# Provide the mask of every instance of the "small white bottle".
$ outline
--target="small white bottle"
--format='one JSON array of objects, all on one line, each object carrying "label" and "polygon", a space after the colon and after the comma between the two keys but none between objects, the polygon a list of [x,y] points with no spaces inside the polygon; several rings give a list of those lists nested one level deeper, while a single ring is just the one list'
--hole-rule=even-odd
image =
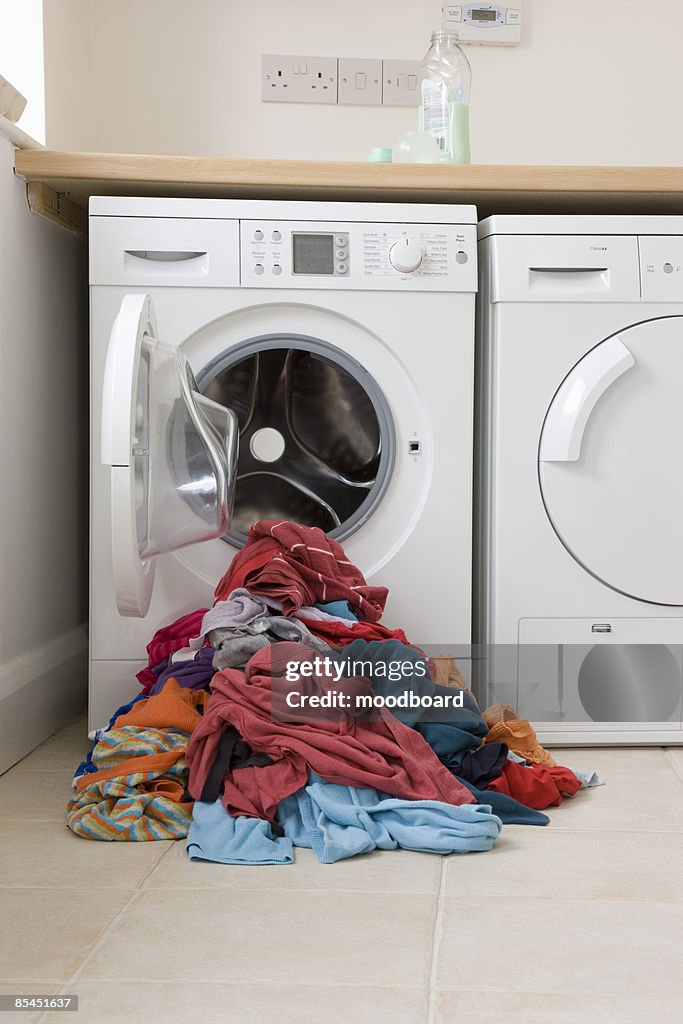
[{"label": "small white bottle", "polygon": [[471,66],[465,54],[459,45],[457,33],[443,29],[432,32],[431,45],[420,67],[419,85],[421,98],[419,110],[419,129],[432,136],[439,147],[442,162],[470,163],[469,120],[469,103],[471,80]]}]

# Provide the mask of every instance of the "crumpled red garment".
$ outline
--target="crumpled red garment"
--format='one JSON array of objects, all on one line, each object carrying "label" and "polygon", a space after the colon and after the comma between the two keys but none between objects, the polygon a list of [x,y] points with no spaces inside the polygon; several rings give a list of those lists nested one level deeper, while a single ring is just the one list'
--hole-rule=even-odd
[{"label": "crumpled red garment", "polygon": [[152,667],[158,665],[173,653],[189,645],[189,640],[199,635],[202,621],[207,610],[202,608],[182,616],[169,625],[161,628],[157,631],[147,645],[148,661],[148,666],[137,673],[136,677],[141,685],[143,692],[148,693],[151,688],[157,680],[157,675],[152,671]]},{"label": "crumpled red garment", "polygon": [[501,774],[487,785],[485,789],[503,793],[530,808],[541,810],[551,806],[560,806],[564,796],[572,796],[581,788],[581,784],[572,771],[568,768],[560,766],[548,766],[536,763],[527,766],[508,760],[504,765]]},{"label": "crumpled red garment", "polygon": [[[330,782],[374,789],[405,799],[432,799],[456,805],[476,802],[472,794],[443,766],[422,736],[396,719],[389,711],[375,709],[372,720],[356,717],[334,720],[312,712],[287,709],[284,697],[291,689],[282,672],[286,664],[313,661],[317,653],[300,644],[284,642],[255,653],[243,672],[232,668],[216,673],[211,683],[212,694],[203,718],[189,740],[186,759],[190,767],[189,792],[198,800],[215,759],[222,733],[231,724],[255,751],[268,754],[275,762],[270,766],[238,768],[226,773],[222,801],[229,814],[273,819],[279,802],[306,784],[309,768]],[[341,688],[329,679],[314,676],[305,680],[306,692],[321,694]],[[366,679],[343,680],[344,693],[372,692]]]},{"label": "crumpled red garment", "polygon": [[281,602],[283,615],[291,615],[304,605],[341,600],[347,600],[360,620],[379,622],[388,596],[388,588],[368,585],[360,570],[348,560],[342,547],[319,528],[303,526],[286,521],[262,520],[251,527],[244,547],[232,561],[228,570],[217,586],[215,593],[216,600],[225,600],[234,588],[245,587],[252,593]]}]

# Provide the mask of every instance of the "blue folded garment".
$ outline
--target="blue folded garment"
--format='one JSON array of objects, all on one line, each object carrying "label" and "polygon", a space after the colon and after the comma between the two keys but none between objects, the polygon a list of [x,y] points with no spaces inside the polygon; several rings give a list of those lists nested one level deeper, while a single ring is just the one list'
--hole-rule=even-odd
[{"label": "blue folded garment", "polygon": [[277,814],[278,822],[295,845],[312,848],[321,863],[331,863],[379,848],[390,850],[400,847],[414,851],[444,854],[490,850],[502,827],[499,818],[492,814],[489,806],[467,804],[458,806],[427,800],[412,801],[396,799],[373,790],[328,783],[311,772],[308,785],[280,803]]},{"label": "blue folded garment", "polygon": [[316,603],[315,607],[327,614],[352,621],[358,621],[358,617],[353,611],[349,602],[345,600],[338,600],[336,601],[321,603]]},{"label": "blue folded garment", "polygon": [[294,859],[291,838],[274,836],[269,822],[260,819],[245,817],[230,817],[219,799],[212,803],[194,802],[193,819],[189,829],[186,845],[189,859],[232,864],[264,865],[269,864],[290,864]]}]

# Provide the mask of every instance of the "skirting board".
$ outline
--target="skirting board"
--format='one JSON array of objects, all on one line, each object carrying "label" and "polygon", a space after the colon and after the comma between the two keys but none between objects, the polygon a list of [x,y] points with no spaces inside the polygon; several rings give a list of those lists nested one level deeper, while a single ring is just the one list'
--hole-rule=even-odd
[{"label": "skirting board", "polygon": [[18,657],[0,667],[0,773],[4,772],[84,710],[87,703],[87,628],[84,624],[61,637],[50,641],[29,654]]}]

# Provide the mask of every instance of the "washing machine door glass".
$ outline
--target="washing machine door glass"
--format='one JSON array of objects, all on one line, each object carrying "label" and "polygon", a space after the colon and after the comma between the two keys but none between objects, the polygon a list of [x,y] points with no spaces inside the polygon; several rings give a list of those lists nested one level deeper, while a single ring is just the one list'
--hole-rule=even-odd
[{"label": "washing machine door glass", "polygon": [[393,420],[384,394],[366,369],[340,349],[320,339],[284,333],[253,338],[222,353],[197,375],[203,394],[235,411],[239,419],[240,443],[234,517],[225,539],[241,546],[251,525],[261,519],[286,519],[321,528],[335,538],[346,539],[372,514],[387,488],[394,465],[395,439]]},{"label": "washing machine door glass", "polygon": [[541,491],[547,513],[559,539],[576,561],[604,584],[635,599],[662,605],[683,605],[683,403],[680,396],[683,377],[683,317],[675,316],[639,323],[603,341],[584,356],[565,377],[549,406],[540,439],[538,466]]},{"label": "washing machine door glass", "polygon": [[186,357],[178,348],[158,340],[152,303],[147,295],[129,295],[124,297],[111,333],[105,365],[102,411],[102,463],[111,467],[112,555],[117,606],[121,614],[143,616],[149,607],[154,581],[154,556],[220,536],[229,528],[237,464],[238,432],[236,414],[200,393]]}]

